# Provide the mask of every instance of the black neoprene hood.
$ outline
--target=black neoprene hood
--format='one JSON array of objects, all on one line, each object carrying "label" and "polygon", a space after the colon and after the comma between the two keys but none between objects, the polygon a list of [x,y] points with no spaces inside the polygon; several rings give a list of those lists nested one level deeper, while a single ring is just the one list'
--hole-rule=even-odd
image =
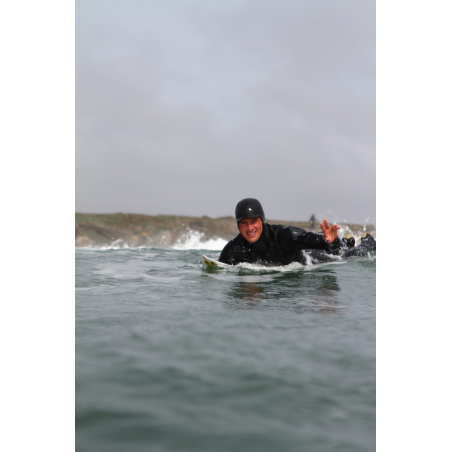
[{"label": "black neoprene hood", "polygon": [[344,239],[343,239],[349,249],[354,247],[355,245],[355,240],[352,234],[349,234],[345,236]]},{"label": "black neoprene hood", "polygon": [[365,242],[369,242],[371,243],[376,242],[372,235],[368,233],[363,233],[361,237],[361,243]]},{"label": "black neoprene hood", "polygon": [[242,200],[237,204],[235,212],[236,221],[238,222],[246,218],[261,218],[263,225],[265,222],[265,215],[262,206],[258,200],[253,198],[247,198]]}]

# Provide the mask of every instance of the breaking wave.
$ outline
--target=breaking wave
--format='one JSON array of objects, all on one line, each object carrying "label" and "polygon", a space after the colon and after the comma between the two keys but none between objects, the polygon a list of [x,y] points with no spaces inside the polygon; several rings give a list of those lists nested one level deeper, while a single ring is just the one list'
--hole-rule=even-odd
[{"label": "breaking wave", "polygon": [[214,250],[221,251],[228,242],[228,241],[220,238],[214,239],[204,240],[205,234],[197,231],[190,231],[178,239],[175,245],[170,248],[180,250],[187,250],[191,249],[200,250]]}]

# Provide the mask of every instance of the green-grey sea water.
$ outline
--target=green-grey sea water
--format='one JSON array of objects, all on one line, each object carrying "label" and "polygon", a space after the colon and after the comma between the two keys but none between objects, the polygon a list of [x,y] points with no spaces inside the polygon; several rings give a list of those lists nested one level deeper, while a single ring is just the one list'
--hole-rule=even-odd
[{"label": "green-grey sea water", "polygon": [[76,249],[76,350],[76,451],[111,452],[159,451],[204,452],[327,451],[362,452],[375,450],[375,316],[376,255],[331,264],[303,267],[297,263],[283,269],[245,268],[212,271],[201,268],[201,252],[217,259],[220,251],[142,248],[138,249]]}]

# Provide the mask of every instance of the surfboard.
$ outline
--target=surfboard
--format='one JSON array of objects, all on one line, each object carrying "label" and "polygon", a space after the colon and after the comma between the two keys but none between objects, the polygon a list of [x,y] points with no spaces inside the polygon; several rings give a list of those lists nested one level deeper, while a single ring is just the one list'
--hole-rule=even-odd
[{"label": "surfboard", "polygon": [[215,269],[232,267],[233,266],[218,261],[208,257],[204,255],[202,255],[202,263],[204,267]]}]

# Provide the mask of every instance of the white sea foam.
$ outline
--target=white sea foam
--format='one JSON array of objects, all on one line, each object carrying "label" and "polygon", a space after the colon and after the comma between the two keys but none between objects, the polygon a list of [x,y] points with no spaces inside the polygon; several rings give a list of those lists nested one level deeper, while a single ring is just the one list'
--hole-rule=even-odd
[{"label": "white sea foam", "polygon": [[342,265],[346,263],[339,258],[337,261],[322,263],[318,264],[308,263],[306,266],[298,262],[293,262],[287,265],[275,266],[266,266],[261,264],[251,263],[241,263],[234,266],[227,267],[227,270],[236,270],[241,269],[252,270],[260,272],[289,272],[298,271],[301,269],[306,271],[311,270],[317,269],[321,267],[332,265]]},{"label": "white sea foam", "polygon": [[305,266],[298,262],[293,262],[287,265],[275,266],[267,266],[259,264],[251,263],[241,263],[233,267],[239,268],[258,271],[285,272],[297,271],[301,269],[306,268]]},{"label": "white sea foam", "polygon": [[[75,247],[78,249],[93,250],[97,251],[102,250],[113,250],[130,249],[129,244],[125,243],[121,246],[117,244],[113,245],[93,246],[90,245],[82,247]],[[145,247],[141,247],[139,248],[143,248]]]},{"label": "white sea foam", "polygon": [[227,243],[227,241],[221,238],[202,241],[205,236],[205,234],[201,232],[191,230],[178,239],[175,245],[170,248],[178,250],[183,250],[194,249],[199,250],[203,249],[208,250],[222,250]]},{"label": "white sea foam", "polygon": [[137,249],[144,249],[151,248],[153,247],[146,246],[130,247],[129,244],[121,239],[120,239],[113,241],[110,245],[106,244],[101,246],[92,246],[90,245],[82,247],[75,247],[78,249],[93,250],[97,251],[102,250],[100,251],[107,250],[115,250],[132,249],[136,250]]},{"label": "white sea foam", "polygon": [[306,260],[306,265],[309,266],[313,265],[313,262],[311,256],[303,251],[303,255],[305,256]]}]

